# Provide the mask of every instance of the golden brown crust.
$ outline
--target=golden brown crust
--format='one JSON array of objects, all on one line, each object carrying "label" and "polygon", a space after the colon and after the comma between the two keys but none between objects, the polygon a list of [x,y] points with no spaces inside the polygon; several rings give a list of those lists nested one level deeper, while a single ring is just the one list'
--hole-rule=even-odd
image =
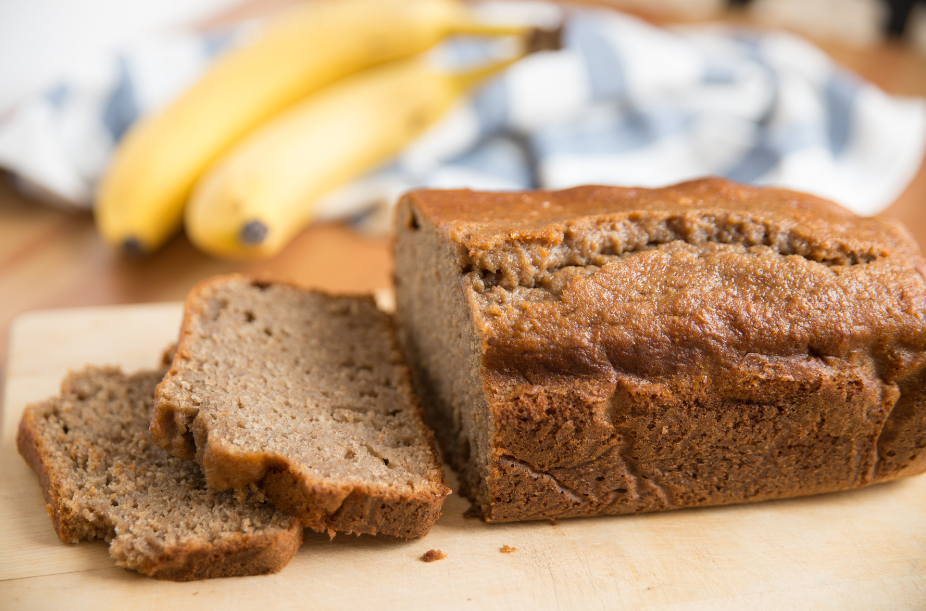
[{"label": "golden brown crust", "polygon": [[[170,406],[159,399],[160,384],[156,394],[155,406],[149,430],[154,442],[175,456],[191,461],[196,460],[196,451],[197,445],[192,433],[192,424],[198,413],[198,409],[181,410],[178,406]],[[199,282],[187,295],[183,306],[184,315],[182,319],[178,342],[175,346],[167,375],[174,375],[179,367],[189,355],[186,347],[191,340],[192,332],[190,327],[192,322],[192,313],[197,310],[198,303],[202,302],[201,296],[211,285],[214,279],[208,278]]]},{"label": "golden brown crust", "polygon": [[375,489],[343,486],[338,488],[321,485],[309,485],[290,470],[269,471],[260,484],[265,494],[278,508],[300,519],[304,526],[316,531],[329,533],[342,532],[357,534],[387,534],[408,539],[425,536],[441,514],[443,498],[430,495],[391,495]]},{"label": "golden brown crust", "polygon": [[142,573],[161,580],[178,581],[191,581],[214,578],[265,574],[277,572],[287,565],[295,555],[302,543],[302,530],[300,526],[295,537],[292,533],[278,533],[271,537],[243,534],[210,546],[195,545],[175,546],[154,561],[131,567]]},{"label": "golden brown crust", "polygon": [[540,190],[517,192],[479,192],[467,190],[420,190],[410,192],[405,196],[410,203],[433,223],[473,250],[494,248],[513,237],[523,242],[550,238],[566,224],[579,219],[630,213],[680,213],[709,209],[719,209],[747,215],[784,212],[802,223],[811,231],[821,227],[832,229],[849,226],[855,234],[842,236],[846,244],[883,240],[885,236],[885,221],[877,218],[862,218],[834,203],[815,196],[790,190],[754,187],[716,178],[705,178],[657,189],[590,185],[556,191]]},{"label": "golden brown crust", "polygon": [[[261,283],[265,286],[280,286],[304,292],[301,287],[283,282],[260,280],[239,275],[227,275],[208,279],[198,284],[187,297],[179,342],[170,371],[156,392],[157,399],[150,429],[154,441],[176,456],[197,461],[203,468],[210,485],[219,489],[238,488],[255,485],[279,508],[300,520],[304,526],[320,532],[344,532],[356,534],[387,534],[407,538],[424,536],[439,517],[444,498],[449,494],[439,462],[433,433],[421,421],[421,406],[413,391],[409,372],[403,364],[398,386],[408,390],[402,395],[407,404],[402,408],[417,413],[416,443],[425,446],[433,463],[427,492],[392,491],[371,479],[369,484],[343,483],[310,475],[309,470],[296,459],[275,451],[254,451],[229,442],[216,433],[214,419],[202,415],[202,409],[185,403],[187,395],[177,389],[177,383],[192,357],[194,347],[198,341],[197,330],[214,291],[231,284]],[[374,300],[367,295],[345,298],[375,309]],[[208,408],[210,400],[207,396],[201,405]]]},{"label": "golden brown crust", "polygon": [[[708,179],[655,190],[600,187],[518,193],[476,193],[465,191],[415,191],[399,205],[396,249],[398,314],[415,359],[422,392],[436,409],[431,418],[454,466],[462,471],[463,492],[473,498],[486,520],[501,521],[633,512],[751,501],[841,490],[926,471],[926,266],[916,246],[899,224],[879,219],[861,219],[836,205],[809,195]],[[461,435],[459,420],[440,391],[441,371],[427,368],[434,347],[416,344],[424,311],[415,308],[430,277],[451,278],[443,284],[465,304],[459,318],[478,340],[478,368],[486,407],[473,407],[470,429],[485,431],[488,449]],[[422,254],[425,242],[452,254],[446,268],[426,269],[441,257]]]}]

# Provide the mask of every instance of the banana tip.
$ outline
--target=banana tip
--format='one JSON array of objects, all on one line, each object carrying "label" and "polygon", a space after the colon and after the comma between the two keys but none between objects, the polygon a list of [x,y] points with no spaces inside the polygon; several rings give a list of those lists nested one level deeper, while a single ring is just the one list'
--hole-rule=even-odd
[{"label": "banana tip", "polygon": [[122,253],[130,257],[136,258],[141,257],[146,254],[146,251],[139,239],[135,237],[130,237],[122,241],[121,248]]},{"label": "banana tip", "polygon": [[261,244],[267,236],[267,227],[261,221],[253,220],[243,226],[239,234],[239,241],[242,245],[249,246],[253,246]]}]

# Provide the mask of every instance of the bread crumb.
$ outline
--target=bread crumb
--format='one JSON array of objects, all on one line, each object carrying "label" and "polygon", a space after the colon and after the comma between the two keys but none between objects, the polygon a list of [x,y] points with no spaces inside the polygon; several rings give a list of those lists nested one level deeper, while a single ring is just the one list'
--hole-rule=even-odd
[{"label": "bread crumb", "polygon": [[465,518],[481,518],[481,514],[475,505],[471,505],[468,509],[464,511],[463,516]]},{"label": "bread crumb", "polygon": [[517,548],[509,546],[506,544],[507,545],[503,545],[500,549],[501,553],[512,553],[517,551]]},{"label": "bread crumb", "polygon": [[421,558],[424,562],[428,562],[428,563],[436,561],[441,560],[447,557],[441,550],[433,549],[426,552]]},{"label": "bread crumb", "polygon": [[262,489],[258,487],[255,483],[249,483],[248,486],[248,497],[252,502],[263,503],[269,502],[265,495]]},{"label": "bread crumb", "polygon": [[559,521],[555,519],[551,518],[549,520],[550,525],[555,526],[559,525]]}]

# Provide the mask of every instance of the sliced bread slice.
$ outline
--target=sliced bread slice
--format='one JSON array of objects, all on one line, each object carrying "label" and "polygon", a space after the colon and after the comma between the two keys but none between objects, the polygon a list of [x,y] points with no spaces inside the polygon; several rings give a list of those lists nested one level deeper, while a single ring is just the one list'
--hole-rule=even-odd
[{"label": "sliced bread slice", "polygon": [[66,542],[103,538],[110,542],[110,553],[119,565],[161,579],[185,581],[215,577],[262,574],[279,570],[294,556],[302,541],[302,528],[299,522],[258,499],[237,500],[234,494],[208,489],[198,465],[172,456],[151,442],[148,431],[156,386],[165,370],[126,375],[116,368],[90,368],[65,378],[60,396],[26,407],[17,436],[18,450],[38,475],[58,536]]},{"label": "sliced bread slice", "polygon": [[332,296],[281,283],[270,283],[232,274],[203,281],[187,298],[179,345],[171,368],[158,388],[151,432],[155,441],[177,456],[199,462],[210,486],[223,490],[258,485],[277,506],[317,531],[396,535],[405,538],[424,536],[439,516],[444,497],[449,494],[431,431],[424,425],[407,366],[396,340],[391,316],[378,310],[371,297]]}]

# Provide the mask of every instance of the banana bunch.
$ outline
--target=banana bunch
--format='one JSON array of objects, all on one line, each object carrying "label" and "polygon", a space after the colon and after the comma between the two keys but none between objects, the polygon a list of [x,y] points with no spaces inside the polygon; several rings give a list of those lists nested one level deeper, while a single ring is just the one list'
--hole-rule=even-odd
[{"label": "banana bunch", "polygon": [[306,3],[269,24],[256,40],[223,56],[195,86],[164,110],[138,122],[123,138],[97,190],[96,223],[105,240],[128,253],[154,252],[184,224],[193,243],[210,254],[234,258],[268,256],[280,250],[311,219],[312,205],[321,195],[395,154],[453,105],[470,85],[507,65],[511,60],[461,75],[436,72],[417,56],[453,33],[529,37],[530,29],[523,26],[494,26],[476,22],[465,6],[454,0],[331,0]]},{"label": "banana bunch", "polygon": [[411,58],[349,77],[307,99],[249,135],[200,179],[186,208],[185,221],[188,237],[200,250],[224,258],[267,257],[280,251],[310,220],[315,202],[324,194],[398,153],[404,146],[448,111],[472,84],[513,62],[509,59],[474,72],[450,74],[433,70],[423,58]]}]

